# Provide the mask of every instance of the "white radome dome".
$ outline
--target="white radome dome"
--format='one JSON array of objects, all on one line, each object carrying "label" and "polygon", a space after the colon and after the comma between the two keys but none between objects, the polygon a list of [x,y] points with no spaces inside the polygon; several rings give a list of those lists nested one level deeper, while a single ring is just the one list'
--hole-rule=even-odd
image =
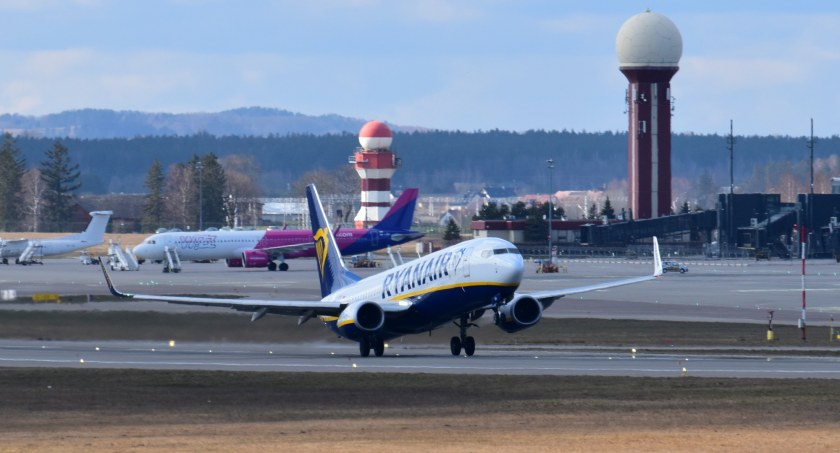
[{"label": "white radome dome", "polygon": [[682,39],[679,31],[671,20],[660,14],[647,11],[629,18],[621,27],[616,37],[616,52],[621,68],[646,67],[677,67],[682,54]]}]

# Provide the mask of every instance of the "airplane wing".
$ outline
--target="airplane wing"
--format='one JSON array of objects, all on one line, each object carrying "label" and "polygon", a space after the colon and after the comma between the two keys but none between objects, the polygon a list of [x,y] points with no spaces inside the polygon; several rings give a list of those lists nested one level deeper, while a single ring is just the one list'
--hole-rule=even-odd
[{"label": "airplane wing", "polygon": [[[327,301],[239,299],[192,297],[184,296],[173,296],[125,293],[118,290],[113,283],[104,265],[105,260],[100,259],[100,266],[110,291],[115,297],[134,300],[157,301],[178,304],[230,308],[239,311],[254,312],[254,319],[267,313],[302,317],[307,319],[316,316],[338,316],[346,308],[347,304],[335,301]],[[404,311],[410,308],[411,304],[380,304],[385,313],[395,313]]]},{"label": "airplane wing", "polygon": [[273,247],[261,248],[257,250],[267,252],[272,255],[276,255],[295,252],[305,251],[310,249],[314,250],[314,242],[305,242],[294,244],[289,244]]},{"label": "airplane wing", "polygon": [[238,299],[192,297],[137,294],[123,293],[116,288],[105,268],[104,261],[100,259],[100,265],[110,292],[116,297],[134,300],[158,301],[178,304],[206,306],[230,308],[241,311],[257,311],[265,308],[268,313],[303,316],[308,315],[338,316],[345,306],[337,302],[277,300]]},{"label": "airplane wing", "polygon": [[[315,245],[314,241],[305,241],[299,243],[291,244],[287,244],[271,247],[266,247],[258,249],[258,250],[269,253],[273,258],[283,254],[312,250],[314,251]],[[339,231],[340,227],[335,230],[335,232]]]},{"label": "airplane wing", "polygon": [[624,279],[583,286],[554,290],[539,291],[526,293],[529,296],[533,297],[541,302],[547,307],[555,300],[565,296],[617,287],[627,285],[653,280],[662,275],[662,263],[657,238],[653,237],[653,244],[654,270],[652,275],[628,278]]}]

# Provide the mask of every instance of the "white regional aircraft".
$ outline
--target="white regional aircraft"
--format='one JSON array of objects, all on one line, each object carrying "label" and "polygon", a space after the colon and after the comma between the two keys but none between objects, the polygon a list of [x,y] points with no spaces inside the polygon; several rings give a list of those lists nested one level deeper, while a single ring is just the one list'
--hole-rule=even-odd
[{"label": "white regional aircraft", "polygon": [[33,239],[5,240],[0,241],[0,256],[3,264],[8,264],[9,259],[14,258],[16,263],[25,265],[39,262],[34,259],[50,256],[59,255],[103,244],[107,224],[113,212],[109,211],[94,211],[89,213],[92,217],[84,232],[53,239],[43,239],[39,240]]},{"label": "white regional aircraft", "polygon": [[556,300],[567,295],[649,281],[663,273],[656,237],[653,242],[654,272],[650,275],[579,287],[526,293],[517,292],[523,276],[523,259],[515,245],[502,239],[484,238],[466,241],[364,279],[350,272],[345,266],[314,186],[310,185],[307,190],[322,296],[321,300],[247,300],[132,294],[121,293],[114,286],[103,264],[102,269],[110,290],[114,295],[139,300],[153,300],[173,303],[223,307],[252,312],[252,322],[268,313],[299,316],[299,324],[317,316],[339,336],[358,342],[361,356],[368,357],[372,348],[377,357],[384,353],[385,341],[405,335],[429,332],[453,321],[460,327],[460,334],[451,338],[450,346],[452,355],[460,355],[461,351],[470,357],[475,351],[475,339],[467,334],[468,327],[488,310],[493,311],[495,324],[507,332],[515,332],[535,325],[540,321],[543,311]]}]

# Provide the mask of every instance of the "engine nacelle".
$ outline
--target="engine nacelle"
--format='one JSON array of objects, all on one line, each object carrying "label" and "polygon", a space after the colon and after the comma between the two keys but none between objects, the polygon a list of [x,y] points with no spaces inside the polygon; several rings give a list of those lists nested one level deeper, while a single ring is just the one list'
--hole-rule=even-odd
[{"label": "engine nacelle", "polygon": [[269,256],[266,252],[258,250],[248,250],[242,253],[242,262],[246,268],[266,267],[271,260]]},{"label": "engine nacelle", "polygon": [[346,338],[354,338],[361,334],[376,332],[382,328],[385,320],[385,316],[381,306],[373,302],[362,301],[348,305],[340,314],[336,322],[337,327]]},{"label": "engine nacelle", "polygon": [[509,302],[499,307],[496,323],[501,329],[509,333],[513,333],[535,325],[541,320],[543,310],[543,306],[539,301],[532,297],[528,296],[518,296]]},{"label": "engine nacelle", "polygon": [[225,259],[226,266],[229,267],[242,267],[242,260],[237,258],[232,258],[234,259]]}]

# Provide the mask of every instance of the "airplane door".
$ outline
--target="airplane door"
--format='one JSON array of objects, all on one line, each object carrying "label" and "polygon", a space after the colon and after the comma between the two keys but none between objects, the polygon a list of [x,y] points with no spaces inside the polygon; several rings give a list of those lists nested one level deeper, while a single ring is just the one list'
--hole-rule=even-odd
[{"label": "airplane door", "polygon": [[470,256],[473,248],[468,248],[465,252],[463,257],[461,261],[461,265],[463,269],[463,277],[470,277]]}]

